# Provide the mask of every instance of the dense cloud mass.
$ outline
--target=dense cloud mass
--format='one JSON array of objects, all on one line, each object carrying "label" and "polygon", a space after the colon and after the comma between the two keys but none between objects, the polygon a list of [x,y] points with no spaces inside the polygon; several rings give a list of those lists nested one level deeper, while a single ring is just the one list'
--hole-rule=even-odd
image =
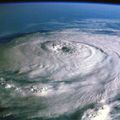
[{"label": "dense cloud mass", "polygon": [[2,114],[1,118],[6,118],[13,117],[13,119],[22,120],[22,119],[27,120],[37,120],[37,118],[40,120],[51,120],[53,119],[58,120],[119,120],[120,115],[118,111],[120,103],[119,99],[120,83],[119,84],[120,78],[120,48],[120,39],[118,35],[99,34],[97,33],[81,31],[80,29],[64,29],[59,31],[49,32],[40,33],[40,32],[35,33],[26,35],[22,37],[17,38],[1,47],[0,48],[1,55],[0,58],[0,92],[0,109]]}]

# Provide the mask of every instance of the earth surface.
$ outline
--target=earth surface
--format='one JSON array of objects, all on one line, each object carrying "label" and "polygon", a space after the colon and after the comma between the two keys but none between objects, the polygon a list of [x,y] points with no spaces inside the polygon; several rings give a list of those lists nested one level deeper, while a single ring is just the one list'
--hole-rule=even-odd
[{"label": "earth surface", "polygon": [[0,4],[0,120],[120,120],[120,5],[113,5],[89,3],[15,3],[7,4]]}]

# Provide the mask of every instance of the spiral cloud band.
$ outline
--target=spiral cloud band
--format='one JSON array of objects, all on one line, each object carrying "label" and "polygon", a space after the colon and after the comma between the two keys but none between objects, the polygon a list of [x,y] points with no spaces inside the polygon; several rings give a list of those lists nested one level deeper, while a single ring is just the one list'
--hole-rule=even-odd
[{"label": "spiral cloud band", "polygon": [[[46,117],[46,119],[57,118],[66,114],[69,116],[78,113],[78,117],[71,120],[109,120],[116,119],[120,116],[116,112],[115,107],[119,105],[120,103],[118,99],[119,89],[120,85],[119,81],[120,60],[119,53],[120,55],[120,43],[119,36],[115,35],[109,36],[111,35],[97,34],[83,32],[78,29],[65,29],[65,30],[53,32],[43,33],[37,33],[29,34],[25,36],[17,38],[6,45],[0,48],[1,52],[0,64],[1,68],[0,79],[0,88],[3,92],[0,96],[1,105],[4,109],[8,107],[7,112],[5,109],[2,113],[4,117],[8,116],[13,115],[19,118],[17,113],[22,114],[25,119],[40,118]],[[9,94],[6,97],[6,91]],[[114,117],[113,116],[113,114],[117,114]],[[20,108],[15,110],[14,108]],[[28,114],[26,117],[26,111]],[[2,72],[4,69],[4,73]]]}]

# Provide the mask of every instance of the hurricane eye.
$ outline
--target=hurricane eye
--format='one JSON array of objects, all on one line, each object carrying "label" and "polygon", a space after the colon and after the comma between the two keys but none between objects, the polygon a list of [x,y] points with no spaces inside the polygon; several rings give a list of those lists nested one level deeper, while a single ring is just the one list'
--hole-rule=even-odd
[{"label": "hurricane eye", "polygon": [[47,41],[42,43],[41,44],[41,48],[44,50],[48,50],[50,42],[51,41]]},{"label": "hurricane eye", "polygon": [[63,46],[62,49],[63,52],[70,52],[71,50],[69,47]]},{"label": "hurricane eye", "polygon": [[44,43],[42,43],[41,46],[42,49],[45,50],[47,49]]},{"label": "hurricane eye", "polygon": [[62,52],[67,53],[73,53],[74,51],[74,49],[70,47],[66,46],[64,46],[61,48]]}]

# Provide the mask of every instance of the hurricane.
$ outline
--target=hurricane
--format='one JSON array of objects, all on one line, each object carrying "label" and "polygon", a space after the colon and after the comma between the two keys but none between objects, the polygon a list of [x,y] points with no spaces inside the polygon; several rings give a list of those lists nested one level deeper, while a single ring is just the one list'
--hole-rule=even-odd
[{"label": "hurricane", "polygon": [[120,39],[118,35],[113,35],[101,34],[89,32],[82,31],[77,28],[72,29],[65,29],[56,31],[42,32],[31,33],[20,37],[18,37],[5,44],[0,46],[0,92],[0,110],[2,115],[1,119],[5,119],[30,120],[84,120],[118,120],[120,116],[118,112],[120,104],[119,98],[120,84],[120,43]]}]

